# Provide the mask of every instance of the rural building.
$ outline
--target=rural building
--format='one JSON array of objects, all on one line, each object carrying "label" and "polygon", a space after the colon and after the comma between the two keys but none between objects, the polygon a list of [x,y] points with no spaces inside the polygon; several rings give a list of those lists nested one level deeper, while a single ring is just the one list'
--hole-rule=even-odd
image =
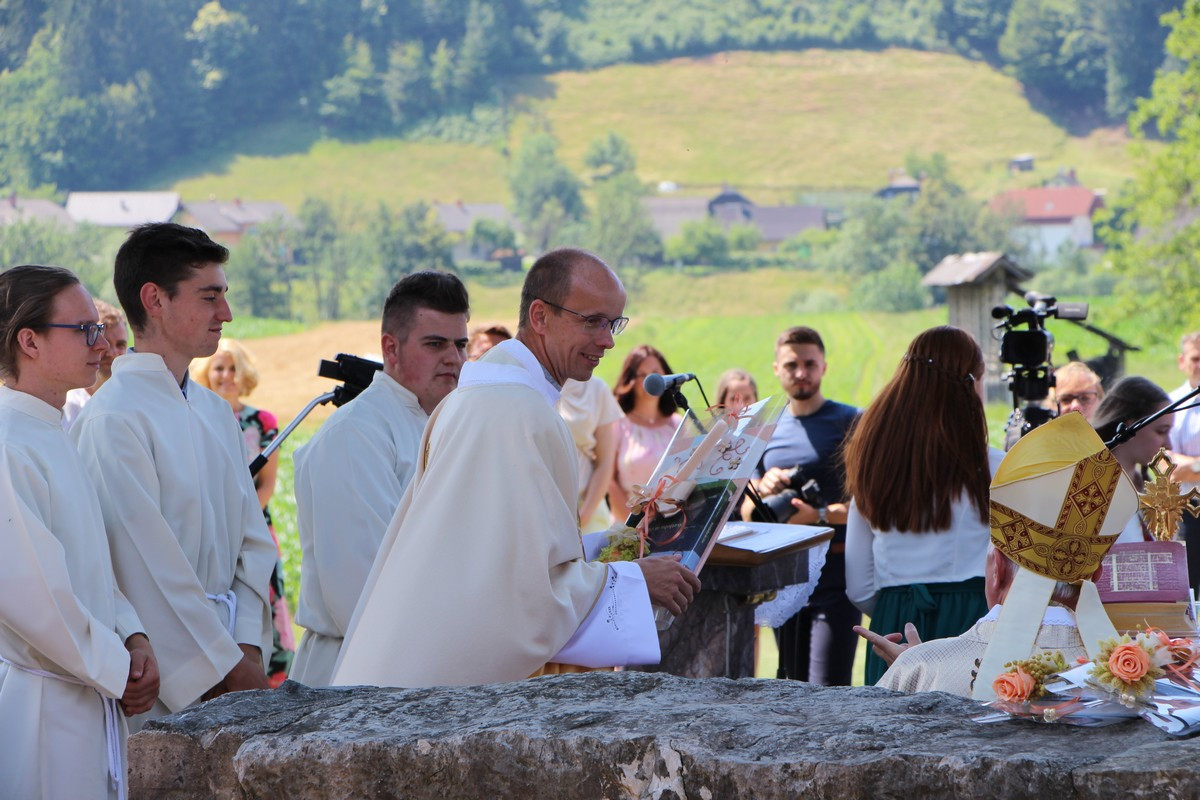
[{"label": "rural building", "polygon": [[1032,273],[1021,267],[1004,253],[994,252],[977,252],[948,255],[921,279],[923,285],[932,288],[943,288],[946,292],[950,324],[970,332],[980,344],[984,352],[986,397],[990,401],[1010,398],[1001,377],[1006,368],[999,362],[999,341],[991,334],[997,323],[991,314],[993,307],[1005,304],[1010,291],[1019,291],[1019,283],[1032,277]]},{"label": "rural building", "polygon": [[66,210],[70,217],[77,222],[84,222],[104,227],[128,228],[147,223],[172,221],[180,207],[180,196],[173,192],[71,192],[67,197]]},{"label": "rural building", "polygon": [[48,222],[70,227],[74,225],[74,221],[63,207],[51,200],[36,198],[20,198],[16,192],[12,192],[0,200],[0,226],[17,222],[32,221]]},{"label": "rural building", "polygon": [[1059,185],[1007,191],[990,200],[990,208],[996,213],[1014,220],[1014,234],[1028,246],[1037,258],[1052,260],[1064,245],[1069,244],[1080,249],[1094,246],[1093,216],[1103,205],[1103,196],[1088,188],[1076,185]]},{"label": "rural building", "polygon": [[438,220],[445,229],[454,236],[456,241],[452,253],[455,261],[472,260],[486,260],[492,258],[492,253],[478,251],[469,240],[469,234],[472,224],[478,219],[485,219],[500,223],[515,231],[519,229],[519,224],[506,207],[501,204],[491,203],[465,203],[460,200],[450,204],[436,203],[434,207]]},{"label": "rural building", "polygon": [[726,186],[714,197],[707,200],[701,197],[655,196],[644,198],[643,202],[654,228],[664,240],[680,233],[684,224],[709,218],[716,220],[726,230],[735,225],[748,225],[758,228],[765,249],[774,249],[782,242],[808,229],[824,230],[827,226],[825,207],[817,205],[792,205],[764,206],[758,205],[734,188]]},{"label": "rural building", "polygon": [[237,198],[228,202],[214,200],[183,203],[178,219],[181,224],[203,229],[211,238],[230,247],[235,246],[245,234],[263,223],[277,220],[286,225],[295,225],[296,221],[282,203],[271,201],[246,201]]},{"label": "rural building", "polygon": [[921,190],[920,180],[909,175],[901,168],[889,170],[888,185],[876,191],[874,196],[884,199],[892,199],[898,197],[912,198],[918,195]]}]

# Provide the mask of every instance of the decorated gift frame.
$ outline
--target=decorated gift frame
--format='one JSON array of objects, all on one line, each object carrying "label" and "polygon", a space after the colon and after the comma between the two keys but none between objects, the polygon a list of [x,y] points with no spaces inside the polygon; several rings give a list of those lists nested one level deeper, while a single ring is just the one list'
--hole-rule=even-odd
[{"label": "decorated gift frame", "polygon": [[718,409],[701,412],[699,416],[688,410],[647,484],[635,486],[630,499],[631,514],[625,528],[611,531],[607,560],[654,555],[680,554],[682,564],[698,574],[716,543],[718,533],[736,508],[775,428],[784,407],[785,397],[771,396],[735,414]]}]

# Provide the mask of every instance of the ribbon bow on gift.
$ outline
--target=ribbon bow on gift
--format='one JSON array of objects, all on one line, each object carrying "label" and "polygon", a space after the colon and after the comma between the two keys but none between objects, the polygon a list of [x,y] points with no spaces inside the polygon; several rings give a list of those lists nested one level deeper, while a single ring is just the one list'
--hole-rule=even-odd
[{"label": "ribbon bow on gift", "polygon": [[635,485],[628,505],[635,512],[645,514],[637,527],[639,538],[639,558],[644,554],[647,540],[659,546],[669,544],[679,538],[686,524],[686,512],[682,517],[678,528],[673,535],[662,541],[649,540],[650,525],[656,515],[671,516],[681,511],[697,483],[689,478],[724,438],[730,427],[724,419],[717,419],[704,437],[695,447],[684,464],[677,470],[675,475],[663,475],[653,489],[644,485]]},{"label": "ribbon bow on gift", "polygon": [[643,513],[642,518],[636,528],[639,540],[639,558],[644,556],[648,539],[652,544],[665,545],[674,541],[681,535],[686,523],[686,513],[681,517],[679,527],[672,536],[662,541],[656,541],[649,538],[650,525],[658,515],[670,517],[684,510],[684,505],[695,486],[695,481],[681,481],[670,475],[664,475],[653,490],[640,484],[633,486],[633,495],[628,502],[633,513]]}]

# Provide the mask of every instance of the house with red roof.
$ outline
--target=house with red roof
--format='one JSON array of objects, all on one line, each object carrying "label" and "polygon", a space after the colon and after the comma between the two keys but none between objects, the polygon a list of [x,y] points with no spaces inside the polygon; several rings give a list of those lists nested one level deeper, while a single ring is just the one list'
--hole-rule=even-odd
[{"label": "house with red roof", "polygon": [[1012,219],[1017,234],[1041,257],[1052,259],[1064,244],[1069,243],[1077,248],[1089,248],[1095,245],[1093,219],[1096,211],[1103,207],[1103,195],[1093,190],[1079,185],[1061,185],[1012,190],[999,195],[990,200],[990,207],[995,213]]}]

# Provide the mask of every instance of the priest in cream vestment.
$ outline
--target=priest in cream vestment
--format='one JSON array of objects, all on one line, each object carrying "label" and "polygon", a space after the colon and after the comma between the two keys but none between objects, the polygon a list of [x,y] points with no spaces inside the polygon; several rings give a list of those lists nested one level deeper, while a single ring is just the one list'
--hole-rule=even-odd
[{"label": "priest in cream vestment", "polygon": [[465,355],[469,303],[466,288],[455,275],[425,270],[405,277],[394,286],[384,304],[381,339],[384,366],[360,395],[336,411],[308,443],[295,453],[295,489],[299,535],[303,555],[301,592],[296,622],[305,628],[289,677],[310,686],[329,686],[346,630],[390,522],[413,475],[428,414],[456,386]]},{"label": "priest in cream vestment", "polygon": [[425,432],[417,471],[388,530],[343,645],[333,683],[415,687],[519,680],[563,664],[593,667],[656,662],[660,656],[650,600],[681,613],[698,587],[698,579],[676,562],[658,557],[608,566],[584,561],[579,533],[577,457],[574,442],[555,409],[561,380],[586,380],[623,325],[624,291],[615,275],[598,259],[581,251],[567,250],[546,254],[530,269],[522,295],[521,321],[516,338],[495,346],[479,361],[464,365],[459,385],[432,414]]},{"label": "priest in cream vestment", "polygon": [[[12,324],[39,352],[36,362],[10,350],[0,357],[0,470],[0,686],[0,796],[21,800],[36,798],[115,798],[124,796],[126,723],[120,701],[133,702],[130,690],[139,680],[138,670],[153,657],[136,613],[117,587],[96,493],[76,452],[61,427],[61,407],[68,389],[91,384],[106,343],[102,336],[85,345],[85,332],[70,325],[95,323],[97,315],[85,290],[68,271],[54,267],[16,267],[0,277],[0,338],[10,342],[2,328]],[[28,318],[29,304],[8,302],[14,295],[42,303],[53,289],[66,286],[55,295],[48,325]],[[158,671],[146,669],[146,689],[138,703],[148,709],[157,693]],[[12,288],[12,281],[29,281],[25,287]],[[131,652],[144,647],[139,661]]]}]

